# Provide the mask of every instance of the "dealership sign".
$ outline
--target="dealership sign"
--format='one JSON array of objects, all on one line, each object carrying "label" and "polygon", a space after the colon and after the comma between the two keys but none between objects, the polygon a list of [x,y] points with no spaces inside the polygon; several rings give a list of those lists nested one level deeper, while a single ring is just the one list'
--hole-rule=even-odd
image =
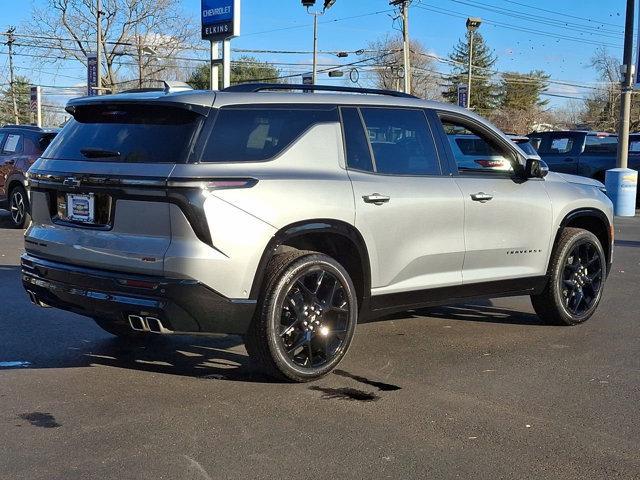
[{"label": "dealership sign", "polygon": [[457,102],[458,106],[465,108],[469,107],[468,106],[468,86],[464,84],[459,84],[457,87]]},{"label": "dealership sign", "polygon": [[201,12],[202,38],[211,41],[220,41],[240,35],[240,0],[201,0]]},{"label": "dealership sign", "polygon": [[87,95],[90,96],[98,95],[97,85],[98,75],[98,58],[96,54],[91,53],[87,55]]}]

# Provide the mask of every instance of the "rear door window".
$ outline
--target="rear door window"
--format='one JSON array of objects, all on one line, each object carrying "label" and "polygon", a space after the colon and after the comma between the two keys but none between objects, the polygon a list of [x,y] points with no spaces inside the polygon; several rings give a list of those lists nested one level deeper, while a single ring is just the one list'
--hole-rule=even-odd
[{"label": "rear door window", "polygon": [[190,149],[204,117],[194,112],[182,108],[143,104],[126,104],[110,105],[77,106],[73,117],[57,135],[45,151],[46,157],[67,160],[100,161],[131,163],[186,163]]},{"label": "rear door window", "polygon": [[434,139],[424,112],[418,109],[382,108],[362,108],[361,111],[374,159],[375,171],[379,173],[401,175],[437,175],[442,174]]},{"label": "rear door window", "polygon": [[202,157],[202,162],[240,162],[263,161],[271,159],[278,155],[315,124],[339,122],[337,107],[329,105],[313,107],[268,105],[257,107],[230,107],[220,109]]}]

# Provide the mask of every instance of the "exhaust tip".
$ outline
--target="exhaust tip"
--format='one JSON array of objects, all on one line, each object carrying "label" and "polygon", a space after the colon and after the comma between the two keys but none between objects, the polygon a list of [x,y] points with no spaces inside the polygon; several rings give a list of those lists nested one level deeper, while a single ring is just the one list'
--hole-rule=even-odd
[{"label": "exhaust tip", "polygon": [[143,332],[148,330],[148,329],[143,318],[139,316],[135,315],[129,315],[128,318],[131,328],[136,331],[141,331]]},{"label": "exhaust tip", "polygon": [[165,334],[169,334],[173,332],[165,327],[160,319],[153,317],[146,317],[145,319],[150,331],[154,333]]}]

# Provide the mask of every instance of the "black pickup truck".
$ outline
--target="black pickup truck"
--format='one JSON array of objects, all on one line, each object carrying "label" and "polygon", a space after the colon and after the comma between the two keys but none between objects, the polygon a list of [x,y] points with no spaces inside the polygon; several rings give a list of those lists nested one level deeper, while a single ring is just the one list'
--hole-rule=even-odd
[{"label": "black pickup truck", "polygon": [[[617,135],[602,132],[580,131],[553,131],[549,132],[536,132],[528,135],[532,144],[540,156],[549,166],[550,170],[593,178],[604,183],[606,169],[616,168],[616,159],[618,140]],[[640,169],[640,134],[630,134],[628,167],[636,170]]]}]

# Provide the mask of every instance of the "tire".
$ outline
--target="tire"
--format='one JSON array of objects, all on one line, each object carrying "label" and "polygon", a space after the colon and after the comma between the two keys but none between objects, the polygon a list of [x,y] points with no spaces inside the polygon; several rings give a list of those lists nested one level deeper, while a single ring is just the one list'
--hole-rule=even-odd
[{"label": "tire", "polygon": [[11,221],[11,226],[18,229],[21,229],[30,222],[30,211],[28,198],[26,191],[22,185],[17,185],[10,190],[9,195],[9,209]]},{"label": "tire", "polygon": [[538,316],[547,323],[557,325],[574,325],[582,323],[589,319],[595,311],[601,299],[607,272],[606,256],[598,238],[591,232],[577,228],[565,228],[561,233],[560,237],[551,257],[549,269],[549,281],[543,292],[537,295],[532,295],[531,299],[533,307]]},{"label": "tire", "polygon": [[116,322],[99,318],[94,318],[95,323],[104,331],[120,338],[130,340],[145,340],[151,338],[152,334],[150,334],[133,330],[129,325],[123,322],[121,323]]},{"label": "tire", "polygon": [[263,287],[254,318],[245,339],[246,348],[254,363],[268,375],[280,380],[299,382],[308,382],[324,376],[337,366],[348,350],[356,328],[358,307],[354,285],[347,271],[334,259],[321,253],[306,251],[295,251],[275,256],[269,263],[266,269]]}]

